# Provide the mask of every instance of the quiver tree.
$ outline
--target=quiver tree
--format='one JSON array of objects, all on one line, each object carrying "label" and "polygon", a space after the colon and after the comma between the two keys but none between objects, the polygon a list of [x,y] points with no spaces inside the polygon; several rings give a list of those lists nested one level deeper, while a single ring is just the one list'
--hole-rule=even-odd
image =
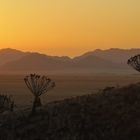
[{"label": "quiver tree", "polygon": [[127,64],[134,68],[136,70],[140,72],[140,55],[135,55],[137,56],[132,57],[128,60]]},{"label": "quiver tree", "polygon": [[1,113],[7,110],[12,111],[13,111],[14,107],[14,99],[13,101],[12,96],[4,95],[0,94],[0,113]]},{"label": "quiver tree", "polygon": [[25,77],[24,80],[27,86],[34,96],[34,100],[32,109],[32,113],[34,113],[37,107],[41,106],[42,105],[41,102],[40,97],[41,95],[46,93],[50,90],[55,87],[55,82],[51,82],[53,81],[49,78],[45,76],[41,76],[36,74],[30,74],[30,75]]}]

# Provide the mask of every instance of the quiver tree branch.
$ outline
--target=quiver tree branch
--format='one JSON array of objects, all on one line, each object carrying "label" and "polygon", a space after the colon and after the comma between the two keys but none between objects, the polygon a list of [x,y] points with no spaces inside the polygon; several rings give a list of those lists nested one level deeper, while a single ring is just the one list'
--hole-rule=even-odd
[{"label": "quiver tree branch", "polygon": [[128,60],[127,64],[134,68],[136,70],[140,72],[140,55],[135,55],[137,56],[132,57]]},{"label": "quiver tree branch", "polygon": [[25,83],[30,91],[31,91],[35,98],[34,101],[33,105],[32,112],[35,112],[36,107],[41,106],[40,96],[43,94],[47,93],[48,91],[55,87],[55,82],[51,82],[53,81],[49,78],[45,76],[41,76],[36,74],[30,74],[30,75],[25,77],[24,79]]}]

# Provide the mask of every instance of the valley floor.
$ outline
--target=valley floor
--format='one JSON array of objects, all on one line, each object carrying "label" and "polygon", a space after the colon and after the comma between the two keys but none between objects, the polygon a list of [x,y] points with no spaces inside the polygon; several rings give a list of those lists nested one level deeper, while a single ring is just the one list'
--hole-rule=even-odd
[{"label": "valley floor", "polygon": [[[140,81],[140,75],[138,74],[84,74],[86,75],[76,74],[63,74],[59,75],[47,75],[56,83],[56,87],[43,96],[41,97],[44,104],[47,103],[58,100],[62,100],[63,99],[68,98],[95,93],[96,93],[101,90],[108,86],[113,86],[117,87],[120,86],[124,86],[132,83],[136,83]],[[0,75],[0,93],[4,93],[9,95],[13,95],[15,101],[18,106],[29,106],[31,105],[33,101],[33,97],[32,95],[26,86],[23,79],[27,75],[6,75],[2,74],[4,75]]]}]

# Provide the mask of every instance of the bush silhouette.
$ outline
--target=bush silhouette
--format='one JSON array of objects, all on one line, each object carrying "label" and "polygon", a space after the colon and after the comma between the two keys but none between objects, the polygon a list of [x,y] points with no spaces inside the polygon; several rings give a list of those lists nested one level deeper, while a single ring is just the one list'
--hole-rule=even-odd
[{"label": "bush silhouette", "polygon": [[14,107],[14,101],[11,96],[3,95],[1,93],[0,98],[0,113],[5,112],[3,111],[8,110],[13,111]]},{"label": "bush silhouette", "polygon": [[55,82],[51,82],[53,81],[49,78],[45,76],[41,76],[36,74],[30,74],[30,75],[25,77],[24,80],[26,84],[29,89],[33,94],[34,96],[34,100],[32,108],[32,113],[35,113],[37,107],[41,106],[42,104],[40,98],[41,95],[46,93],[50,90],[55,87]]}]

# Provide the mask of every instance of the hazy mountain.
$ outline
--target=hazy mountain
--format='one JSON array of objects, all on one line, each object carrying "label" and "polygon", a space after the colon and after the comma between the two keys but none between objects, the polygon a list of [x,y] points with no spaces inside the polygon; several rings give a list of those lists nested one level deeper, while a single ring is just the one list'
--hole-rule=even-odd
[{"label": "hazy mountain", "polygon": [[104,50],[98,49],[92,52],[88,52],[81,56],[75,58],[75,59],[79,59],[89,56],[96,56],[106,60],[112,61],[114,64],[114,62],[117,63],[122,64],[126,63],[128,59],[132,56],[139,54],[140,54],[140,49],[125,49],[111,48],[112,49]]},{"label": "hazy mountain", "polygon": [[8,62],[10,62],[18,59],[26,55],[28,53],[25,53],[21,51],[13,49],[7,48],[5,49],[0,49],[0,65],[4,64]]},{"label": "hazy mountain", "polygon": [[129,58],[137,54],[140,54],[140,49],[130,49],[128,50],[120,49],[96,50],[95,51],[86,53],[80,56],[76,57],[72,59],[66,56],[61,57],[55,56],[50,56],[43,54],[38,53],[24,52],[12,49],[4,49],[0,50],[0,71],[43,71],[64,72],[106,72],[119,71],[128,69],[132,69],[128,67],[126,63],[128,59]]},{"label": "hazy mountain", "polygon": [[[107,60],[105,61],[110,62],[111,66],[111,67],[109,66],[107,66],[109,70],[112,67],[115,67],[113,68],[117,67],[116,71],[118,69],[130,69],[130,68],[127,64],[127,60],[131,57],[135,55],[140,54],[140,49],[126,49],[110,48],[112,49],[104,50],[98,49],[94,51],[90,52],[88,52],[80,56],[74,58],[75,61],[85,61],[89,56],[89,58],[93,57],[97,57],[104,60],[104,61]],[[91,60],[90,58],[89,63],[91,63],[92,58]],[[106,65],[104,64],[100,63],[102,64],[100,65]]]},{"label": "hazy mountain", "polygon": [[108,69],[113,68],[111,69],[116,68],[119,66],[117,64],[112,62],[112,61],[104,59],[105,58],[101,58],[97,56],[93,55],[88,55],[79,57],[73,59],[73,61],[77,67],[86,68],[91,68],[95,69],[100,68]]},{"label": "hazy mountain", "polygon": [[40,70],[38,71],[51,70],[56,71],[62,68],[66,68],[70,66],[72,63],[70,58],[66,57],[47,56],[47,55],[36,53],[31,53],[29,54],[24,56],[14,61],[10,62],[9,62],[5,64],[1,67],[2,70],[6,70],[9,71],[7,70],[22,71],[31,71],[29,70],[33,71]]}]

